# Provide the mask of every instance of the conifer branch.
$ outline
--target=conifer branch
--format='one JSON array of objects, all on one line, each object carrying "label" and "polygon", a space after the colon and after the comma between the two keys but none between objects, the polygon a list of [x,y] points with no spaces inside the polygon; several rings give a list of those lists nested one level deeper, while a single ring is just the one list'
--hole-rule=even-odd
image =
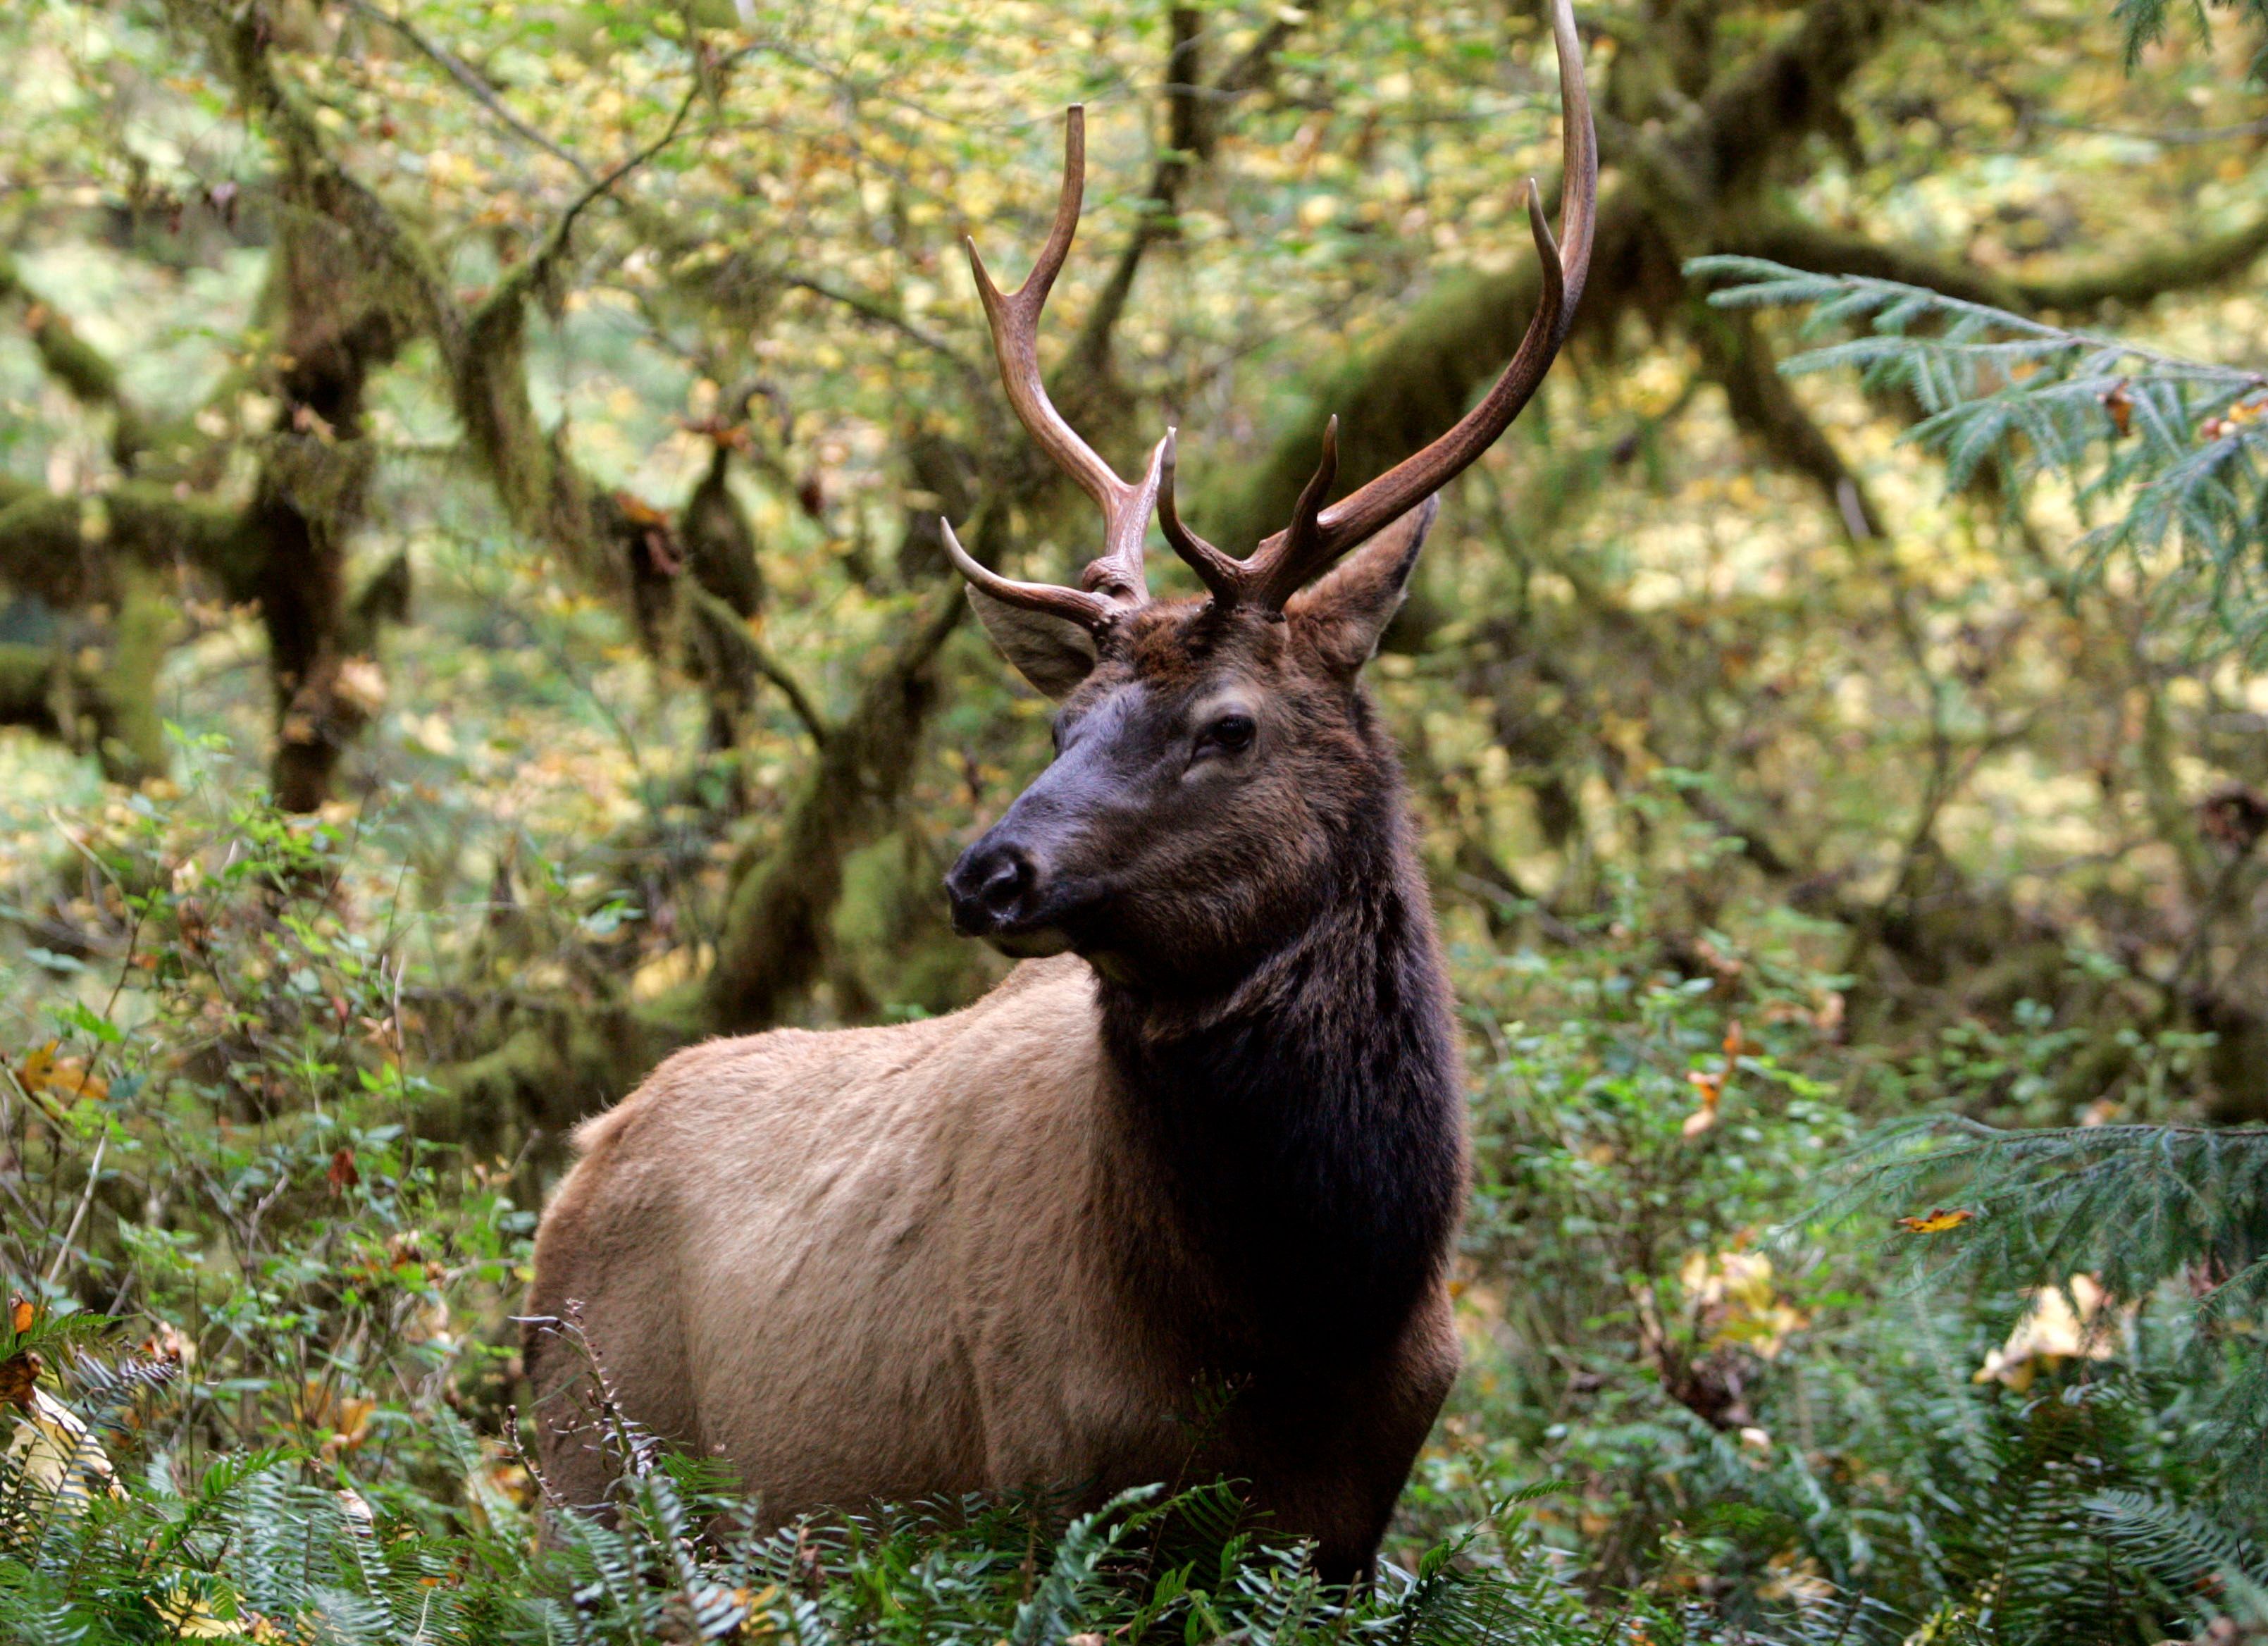
[{"label": "conifer branch", "polygon": [[[1924,413],[1908,437],[1941,457],[1950,485],[1961,486],[1990,461],[2000,464],[2021,490],[2052,477],[2094,523],[2079,543],[2083,572],[2097,575],[2111,556],[2124,553],[2181,604],[2204,610],[2242,645],[2258,645],[2268,626],[2268,372],[2183,358],[2106,334],[2073,329],[1910,284],[1859,276],[1813,274],[1753,258],[1715,256],[1688,263],[1690,275],[1731,281],[1709,299],[1721,307],[1807,307],[1806,336],[1846,328],[1861,335],[1793,357],[1781,368],[1792,374],[1853,367],[1869,389],[1907,392]],[[2157,577],[2164,549],[2178,550],[2181,577]]]}]

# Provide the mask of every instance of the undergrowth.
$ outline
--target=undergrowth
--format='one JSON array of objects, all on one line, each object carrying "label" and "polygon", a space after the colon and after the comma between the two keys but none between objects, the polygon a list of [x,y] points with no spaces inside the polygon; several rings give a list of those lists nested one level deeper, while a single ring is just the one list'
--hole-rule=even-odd
[{"label": "undergrowth", "polygon": [[[1557,951],[1457,956],[1475,1060],[1476,1186],[1456,1285],[1469,1367],[1366,1591],[1326,1589],[1305,1546],[1248,1513],[1231,1482],[1110,1501],[932,1502],[777,1528],[714,1473],[626,1433],[611,1524],[549,1513],[523,1450],[514,1323],[551,1144],[530,1136],[501,1158],[436,1140],[424,1125],[441,1090],[425,1047],[453,1007],[416,912],[403,910],[385,808],[298,819],[201,792],[123,800],[75,823],[52,904],[9,912],[75,942],[33,955],[36,1021],[0,1081],[0,1252],[11,1282],[0,1373],[15,1436],[0,1479],[0,1635],[25,1640],[1012,1642],[1828,1642],[2227,1640],[2265,1626],[2259,1492],[2239,1464],[2256,1428],[2262,1200],[2252,1136],[2099,1128],[2003,1133],[1947,1115],[1969,1090],[2008,1091],[1965,1042],[1892,1059],[1844,1043],[1843,981],[1817,964],[1817,933],[1788,919],[1681,939],[1636,887]],[[1987,1060],[2019,1072],[2049,1061],[2068,1030],[2043,1008]],[[1927,1123],[1865,1137],[1855,1117],[1889,1093]],[[2186,1052],[2172,1037],[2135,1051],[2172,1094]],[[2147,1146],[2150,1172],[2107,1173],[2102,1163]]]}]

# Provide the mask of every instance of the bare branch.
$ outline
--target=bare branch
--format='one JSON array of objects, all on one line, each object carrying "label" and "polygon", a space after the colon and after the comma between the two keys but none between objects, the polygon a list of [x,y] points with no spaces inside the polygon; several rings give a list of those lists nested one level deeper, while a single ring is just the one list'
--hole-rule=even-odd
[{"label": "bare branch", "polygon": [[122,469],[129,468],[149,442],[144,419],[125,395],[116,365],[77,333],[67,316],[24,284],[14,262],[0,252],[0,299],[20,299],[24,304],[26,332],[44,369],[82,406],[112,410],[114,419],[111,445],[113,457]]},{"label": "bare branch", "polygon": [[404,18],[388,13],[366,0],[345,0],[350,10],[366,19],[389,28],[446,73],[510,131],[524,142],[565,164],[588,181],[594,173],[583,159],[527,124],[509,108],[491,85],[460,59],[423,35]]},{"label": "bare branch", "polygon": [[582,192],[563,210],[533,253],[499,284],[484,307],[504,301],[517,302],[547,277],[566,248],[575,223],[588,207],[612,191],[617,184],[674,144],[702,90],[702,81],[696,75],[661,136],[621,159],[605,173],[592,180]]},{"label": "bare branch", "polygon": [[703,985],[705,1022],[713,1032],[745,1031],[776,1022],[783,1008],[817,975],[827,949],[825,923],[837,899],[845,858],[887,824],[913,773],[920,735],[935,698],[932,662],[968,607],[957,588],[934,594],[861,691],[853,711],[834,729],[806,790],[792,809],[772,857],[743,876],[731,896],[713,968]]},{"label": "bare branch", "polygon": [[982,381],[982,375],[976,364],[945,339],[909,321],[885,306],[853,292],[843,291],[807,276],[784,276],[782,283],[792,289],[803,291],[838,305],[868,321],[895,331],[944,358],[959,371]]}]

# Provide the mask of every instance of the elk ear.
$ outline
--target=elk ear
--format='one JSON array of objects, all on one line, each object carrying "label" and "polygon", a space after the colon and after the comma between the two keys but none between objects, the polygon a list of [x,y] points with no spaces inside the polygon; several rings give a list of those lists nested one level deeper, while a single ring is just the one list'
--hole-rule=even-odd
[{"label": "elk ear", "polygon": [[1060,701],[1068,697],[1094,668],[1099,657],[1093,636],[1079,623],[1009,604],[970,585],[966,591],[982,624],[998,652],[1033,687],[1052,700]]},{"label": "elk ear", "polygon": [[1350,678],[1374,654],[1384,631],[1406,596],[1409,578],[1440,507],[1438,494],[1410,511],[1341,562],[1334,570],[1286,602],[1285,616],[1304,628],[1328,665]]}]

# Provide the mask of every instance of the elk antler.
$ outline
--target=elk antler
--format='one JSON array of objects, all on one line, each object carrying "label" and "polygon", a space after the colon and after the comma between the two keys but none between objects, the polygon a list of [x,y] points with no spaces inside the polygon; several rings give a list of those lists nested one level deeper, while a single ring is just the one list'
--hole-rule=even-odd
[{"label": "elk antler", "polygon": [[1094,500],[1105,516],[1105,551],[1086,567],[1079,588],[1015,581],[989,571],[964,551],[948,523],[944,523],[944,542],[954,565],[972,585],[1001,602],[1075,621],[1095,631],[1148,602],[1142,543],[1159,490],[1167,441],[1154,449],[1141,483],[1130,484],[1121,478],[1064,421],[1047,396],[1037,356],[1037,321],[1073,240],[1083,196],[1084,107],[1074,104],[1068,111],[1064,173],[1054,225],[1032,271],[1017,292],[1003,295],[989,277],[972,238],[965,242],[990,328],[1005,388],[1018,417],[1040,447]]},{"label": "elk antler", "polygon": [[1189,531],[1179,520],[1174,497],[1174,436],[1167,435],[1158,506],[1165,538],[1207,586],[1218,608],[1248,603],[1263,611],[1278,612],[1292,594],[1335,561],[1444,486],[1484,452],[1513,422],[1539,387],[1569,330],[1587,275],[1594,234],[1598,168],[1595,137],[1569,0],[1552,0],[1552,20],[1563,100],[1562,227],[1565,250],[1554,241],[1533,179],[1528,183],[1528,212],[1542,263],[1543,285],[1538,307],[1513,358],[1487,395],[1440,438],[1329,508],[1322,506],[1337,470],[1336,417],[1327,422],[1318,469],[1299,497],[1290,527],[1263,540],[1247,559],[1237,561]]}]

